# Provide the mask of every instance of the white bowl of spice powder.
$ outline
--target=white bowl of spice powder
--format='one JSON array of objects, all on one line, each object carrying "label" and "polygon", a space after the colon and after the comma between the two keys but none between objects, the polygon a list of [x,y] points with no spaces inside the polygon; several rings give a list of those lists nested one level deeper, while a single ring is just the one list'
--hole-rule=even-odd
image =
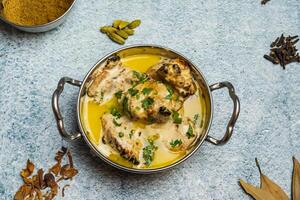
[{"label": "white bowl of spice powder", "polygon": [[76,1],[77,0],[0,0],[0,19],[10,25],[20,30],[28,32],[44,32],[55,28],[64,22],[68,14],[72,8]]}]

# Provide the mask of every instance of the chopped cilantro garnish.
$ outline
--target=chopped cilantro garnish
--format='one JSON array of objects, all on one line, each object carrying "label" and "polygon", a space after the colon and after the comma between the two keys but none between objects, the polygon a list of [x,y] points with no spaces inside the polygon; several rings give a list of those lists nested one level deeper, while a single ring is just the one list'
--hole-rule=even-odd
[{"label": "chopped cilantro garnish", "polygon": [[170,93],[166,96],[165,95],[165,99],[172,99],[172,97],[174,93],[173,89],[170,85],[166,84],[165,85],[166,87],[168,92]]},{"label": "chopped cilantro garnish", "polygon": [[146,74],[140,73],[136,71],[133,71],[133,76],[137,78],[138,79],[140,83],[144,83],[148,78],[148,76]]},{"label": "chopped cilantro garnish", "polygon": [[144,109],[148,109],[154,102],[155,101],[151,98],[149,97],[143,100],[142,101],[142,106]]},{"label": "chopped cilantro garnish", "polygon": [[154,88],[143,88],[142,92],[145,96],[146,95],[150,94],[153,89]]},{"label": "chopped cilantro garnish", "polygon": [[148,146],[147,144],[147,146],[143,148],[143,159],[145,160],[145,164],[148,166],[150,165],[153,160],[155,151],[158,148],[153,144],[155,143],[151,140],[148,140],[149,144]]},{"label": "chopped cilantro garnish", "polygon": [[139,91],[137,89],[131,88],[129,90],[128,88],[128,93],[132,96],[136,96],[134,95],[138,94]]},{"label": "chopped cilantro garnish", "polygon": [[136,95],[136,99],[139,99],[140,98],[140,94],[138,92]]},{"label": "chopped cilantro garnish", "polygon": [[118,134],[121,139],[124,135],[124,133],[123,132],[119,132]]},{"label": "chopped cilantro garnish", "polygon": [[101,96],[100,97],[100,101],[103,101],[104,97],[104,92],[102,90],[100,94]]},{"label": "chopped cilantro garnish", "polygon": [[180,139],[175,139],[177,140],[172,140],[170,143],[171,147],[174,148],[177,146],[180,146],[182,144],[182,140]]},{"label": "chopped cilantro garnish", "polygon": [[137,72],[138,71],[133,71],[133,77],[135,77],[140,80],[141,76],[141,73]]},{"label": "chopped cilantro garnish", "polygon": [[199,118],[199,114],[195,114],[194,117],[194,124],[196,124]]},{"label": "chopped cilantro garnish", "polygon": [[151,124],[155,122],[157,120],[153,117],[151,116],[150,115],[147,119],[148,124]]},{"label": "chopped cilantro garnish", "polygon": [[189,127],[188,130],[186,134],[187,134],[188,139],[190,139],[190,138],[195,136],[193,133],[193,129],[191,125],[189,123]]},{"label": "chopped cilantro garnish", "polygon": [[130,140],[135,132],[135,130],[131,130],[129,134],[129,135]]},{"label": "chopped cilantro garnish", "polygon": [[146,74],[140,73],[136,71],[133,71],[133,77],[137,78],[139,80],[137,81],[133,81],[132,83],[133,87],[134,87],[139,84],[142,83],[146,82],[148,80],[148,76]]},{"label": "chopped cilantro garnish", "polygon": [[119,127],[120,125],[121,127],[121,123],[118,123],[114,118],[113,121],[114,125]]},{"label": "chopped cilantro garnish", "polygon": [[116,98],[119,99],[122,97],[122,91],[119,91],[115,93]]},{"label": "chopped cilantro garnish", "polygon": [[110,113],[115,117],[118,119],[122,116],[121,112],[119,112],[119,110],[115,107],[112,108]]},{"label": "chopped cilantro garnish", "polygon": [[128,98],[126,97],[125,96],[122,102],[122,104],[124,112],[126,112],[130,114],[129,108],[128,105]]},{"label": "chopped cilantro garnish", "polygon": [[174,111],[173,110],[172,116],[173,122],[176,124],[181,124],[182,123],[182,119],[179,114],[178,112]]}]

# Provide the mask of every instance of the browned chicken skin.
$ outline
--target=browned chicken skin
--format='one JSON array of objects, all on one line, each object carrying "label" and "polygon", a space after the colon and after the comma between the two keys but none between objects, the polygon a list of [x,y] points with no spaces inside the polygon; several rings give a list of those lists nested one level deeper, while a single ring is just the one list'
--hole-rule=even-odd
[{"label": "browned chicken skin", "polygon": [[157,80],[162,80],[168,83],[175,88],[182,97],[185,98],[192,95],[196,92],[196,87],[194,82],[192,76],[189,65],[184,61],[178,58],[176,59],[164,59],[160,62],[149,69],[147,73],[149,74],[149,76]]},{"label": "browned chicken skin", "polygon": [[[139,164],[140,160],[140,155],[143,145],[142,141],[139,137],[138,133],[134,133],[132,132],[133,128],[132,129],[132,124],[129,119],[125,117],[121,117],[120,119],[116,119],[110,114],[106,114],[102,116],[103,134],[103,139],[104,143],[106,143],[110,144],[112,148],[119,152],[121,156],[128,160],[133,162],[135,164]],[[117,123],[118,125],[115,124]]]},{"label": "browned chicken skin", "polygon": [[140,120],[147,123],[152,123],[156,122],[160,123],[168,120],[173,111],[177,111],[183,106],[183,102],[179,100],[178,95],[170,90],[173,90],[161,82],[151,79],[150,79],[145,82],[141,83],[134,87],[129,89],[127,92],[123,93],[123,98],[120,100],[123,108],[127,113],[133,120]]}]

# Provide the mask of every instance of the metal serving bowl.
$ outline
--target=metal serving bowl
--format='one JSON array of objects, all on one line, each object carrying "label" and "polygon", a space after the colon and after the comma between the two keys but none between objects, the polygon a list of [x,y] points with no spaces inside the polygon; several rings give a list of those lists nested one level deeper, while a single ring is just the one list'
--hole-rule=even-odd
[{"label": "metal serving bowl", "polygon": [[[0,20],[1,20],[7,24],[12,26],[20,30],[27,32],[35,33],[44,32],[51,30],[57,27],[63,23],[66,19],[73,7],[76,2],[76,0],[73,0],[73,2],[66,12],[58,18],[52,21],[45,24],[29,26],[19,25],[11,22],[6,19],[2,16],[0,14]],[[0,4],[2,1],[0,0]]]},{"label": "metal serving bowl", "polygon": [[[175,166],[181,163],[190,157],[201,145],[205,140],[215,145],[221,145],[226,143],[232,135],[234,126],[239,115],[240,107],[239,99],[235,93],[233,85],[228,82],[220,82],[209,86],[202,73],[194,64],[182,55],[170,49],[164,47],[153,45],[134,45],[117,50],[107,55],[95,64],[87,74],[82,82],[81,81],[66,77],[61,78],[55,91],[52,98],[52,107],[56,119],[59,132],[63,138],[69,141],[72,141],[83,137],[86,142],[93,151],[103,160],[109,164],[119,169],[129,172],[144,174],[159,172]],[[198,83],[203,94],[204,94],[207,108],[207,111],[204,117],[204,130],[193,148],[188,154],[176,162],[164,167],[152,169],[138,169],[126,167],[112,161],[103,155],[89,139],[86,132],[84,130],[80,115],[81,105],[80,101],[82,96],[86,93],[85,85],[89,77],[94,71],[99,66],[109,57],[113,55],[117,55],[123,58],[127,56],[136,55],[138,54],[152,54],[172,58],[180,58],[186,61],[190,64],[192,73],[194,78]],[[208,135],[213,116],[213,106],[212,91],[222,88],[227,88],[229,92],[229,95],[233,102],[233,111],[224,135],[220,140]],[[77,102],[77,118],[80,132],[72,133],[67,132],[64,127],[64,122],[59,107],[59,97],[63,90],[66,83],[80,87]]]}]

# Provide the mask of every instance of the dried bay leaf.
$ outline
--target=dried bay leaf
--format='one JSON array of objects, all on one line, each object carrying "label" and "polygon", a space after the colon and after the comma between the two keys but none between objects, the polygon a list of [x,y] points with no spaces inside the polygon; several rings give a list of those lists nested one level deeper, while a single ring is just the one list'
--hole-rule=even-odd
[{"label": "dried bay leaf", "polygon": [[[255,158],[256,164],[259,170],[260,176],[260,188],[255,187],[250,184],[247,183],[242,180],[240,180],[240,184],[244,191],[251,196],[256,200],[289,200],[289,198],[287,195],[280,186],[279,186],[273,181],[265,175],[263,174],[258,162],[257,158]],[[296,165],[294,159],[294,166]],[[300,172],[299,168],[297,172]],[[299,178],[298,182],[299,184],[300,176]],[[296,199],[296,200],[300,200],[300,199]],[[293,171],[297,171],[297,168],[296,170]]]},{"label": "dried bay leaf", "polygon": [[293,170],[292,187],[292,192],[293,200],[300,200],[300,165],[298,160],[294,157],[293,158],[293,166],[294,164]]},{"label": "dried bay leaf", "polygon": [[256,164],[259,170],[261,183],[261,189],[266,191],[270,193],[275,199],[282,200],[289,200],[289,199],[286,193],[274,182],[266,176],[263,174],[258,162],[257,158],[255,158]]},{"label": "dried bay leaf", "polygon": [[260,188],[255,187],[250,184],[249,184],[242,180],[239,181],[241,186],[244,190],[245,192],[251,196],[256,200],[279,200],[274,197],[267,191]]}]

